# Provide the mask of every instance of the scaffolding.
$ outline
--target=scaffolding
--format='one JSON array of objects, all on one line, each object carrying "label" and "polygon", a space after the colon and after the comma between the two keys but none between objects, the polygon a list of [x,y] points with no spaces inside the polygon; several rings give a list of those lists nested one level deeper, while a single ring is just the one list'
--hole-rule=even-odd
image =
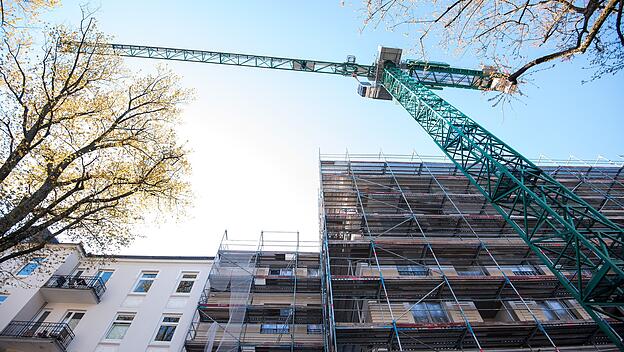
[{"label": "scaffolding", "polygon": [[301,241],[297,232],[262,231],[258,240],[231,239],[225,231],[220,246],[188,334],[185,345],[187,351],[211,352],[216,351],[260,351],[279,350],[302,351],[322,351],[323,347],[321,296],[319,270],[319,246],[317,241]]},{"label": "scaffolding", "polygon": [[[518,350],[538,348],[542,350],[582,350],[603,351],[616,350],[591,318],[571,296],[553,273],[517,235],[512,227],[449,160],[421,156],[414,152],[411,156],[385,155],[320,155],[321,256],[323,273],[322,288],[328,303],[324,310],[328,351],[446,350]],[[618,224],[624,224],[624,188],[621,164],[598,162],[588,165],[581,161],[562,165],[553,160],[544,161],[543,169]],[[557,269],[570,280],[586,284],[593,273],[577,271],[570,261],[561,261]],[[624,311],[614,311],[600,317],[622,336]],[[543,246],[561,251],[561,243],[553,241]]]},{"label": "scaffolding", "polygon": [[[326,351],[335,352],[450,350],[479,351],[617,351],[594,320],[573,298],[557,276],[517,234],[514,229],[452,163],[445,159],[421,156],[415,152],[411,155],[321,155],[319,203],[320,241],[301,241],[297,232],[262,232],[257,240],[233,239],[224,234],[185,344],[187,351]],[[618,224],[624,225],[624,164],[606,160],[586,161],[578,159],[552,160],[542,156],[538,162],[542,169]],[[567,278],[585,286],[593,273],[577,269],[571,260],[560,260],[556,270]],[[621,336],[624,332],[624,311],[613,310],[599,317]],[[556,253],[566,253],[561,242],[551,241],[541,247]]]}]

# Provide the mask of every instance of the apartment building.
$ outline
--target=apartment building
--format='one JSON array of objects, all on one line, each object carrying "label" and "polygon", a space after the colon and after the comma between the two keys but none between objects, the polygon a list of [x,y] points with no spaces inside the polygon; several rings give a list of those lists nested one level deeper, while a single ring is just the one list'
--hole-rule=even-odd
[{"label": "apartment building", "polygon": [[[323,291],[331,302],[324,310],[329,351],[483,350],[488,351],[617,351],[590,316],[574,299],[549,268],[520,238],[512,227],[454,165],[445,160],[422,158],[416,155],[387,158],[382,155],[323,155],[320,162],[321,196]],[[621,165],[580,165],[547,165],[542,168],[617,223],[624,224],[624,182]],[[568,279],[587,283],[593,273],[576,270],[573,258],[557,258],[556,254],[546,253],[553,261],[558,260],[558,270]],[[612,310],[601,316],[616,334],[624,337],[624,311]],[[556,249],[565,256],[561,242],[551,240],[543,247]]]},{"label": "apartment building", "polygon": [[229,238],[225,233],[211,271],[209,282],[200,300],[185,346],[188,352],[221,351],[322,351],[326,343],[323,333],[322,304],[320,285],[320,267],[318,242],[299,241],[299,233],[263,231],[258,240],[239,240]]},{"label": "apartment building", "polygon": [[140,256],[116,256],[104,258],[87,254],[80,244],[50,244],[43,250],[35,254],[25,262],[18,260],[3,263],[0,269],[6,274],[15,276],[4,280],[0,290],[0,352],[48,351],[60,352],[67,351],[83,352],[88,351],[182,351],[185,339],[212,264],[213,257]]}]

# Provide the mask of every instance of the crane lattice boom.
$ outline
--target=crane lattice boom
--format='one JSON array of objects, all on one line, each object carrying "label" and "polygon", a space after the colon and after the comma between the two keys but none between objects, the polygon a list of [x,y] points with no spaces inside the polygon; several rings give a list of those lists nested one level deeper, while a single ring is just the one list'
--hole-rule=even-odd
[{"label": "crane lattice boom", "polygon": [[[356,64],[354,56],[348,56],[344,62],[335,62],[234,53],[211,51],[122,44],[99,44],[80,47],[80,43],[67,43],[69,50],[90,50],[97,49],[102,53],[122,56],[218,64],[295,71],[320,73],[367,78],[377,81],[381,78],[384,63],[380,62],[370,65]],[[497,72],[492,67],[486,67],[482,70],[476,70],[452,67],[443,63],[433,63],[422,61],[407,61],[400,63],[401,67],[407,70],[422,83],[431,88],[441,88],[448,87],[483,90],[502,90],[510,88],[504,85],[503,75]],[[393,50],[401,50],[380,47],[380,51]]]}]

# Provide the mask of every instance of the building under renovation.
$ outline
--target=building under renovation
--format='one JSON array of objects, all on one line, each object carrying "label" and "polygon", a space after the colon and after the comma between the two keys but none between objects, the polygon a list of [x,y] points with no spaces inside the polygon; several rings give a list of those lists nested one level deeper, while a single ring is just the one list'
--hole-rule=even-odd
[{"label": "building under renovation", "polygon": [[[575,268],[573,258],[565,258],[565,245],[553,239],[542,248],[551,265],[547,266],[519,236],[509,220],[502,216],[454,164],[440,159],[414,156],[323,155],[320,162],[320,244],[300,242],[297,234],[263,233],[259,242],[237,241],[224,237],[186,342],[187,351],[268,351],[272,350],[357,352],[364,351],[460,350],[515,351],[617,351],[595,321],[572,296],[551,269],[552,265],[570,281],[587,282],[593,273]],[[541,160],[544,170],[615,222],[624,225],[624,178],[622,165],[588,165],[582,161],[558,165],[547,160]],[[601,315],[603,322],[618,336],[624,333],[623,312],[616,309]]]},{"label": "building under renovation", "polygon": [[[524,242],[506,220],[453,164],[414,156],[391,158],[347,155],[334,158],[328,156],[321,159],[322,260],[325,273],[324,292],[332,303],[326,307],[326,332],[330,336],[328,349],[338,351],[442,350],[616,350],[585,311],[570,295],[550,269]],[[542,168],[614,221],[624,224],[624,187],[621,167],[547,166]],[[554,258],[557,268],[570,280],[587,280],[593,273],[587,272],[577,273],[573,258]],[[624,331],[621,310],[601,316],[620,337]],[[552,240],[546,248],[563,246],[559,242]],[[552,253],[567,253],[554,249]]]},{"label": "building under renovation", "polygon": [[187,337],[186,351],[271,351],[276,349],[298,351],[322,351],[327,343],[322,334],[323,330],[319,245],[317,241],[300,241],[298,233],[264,231],[258,241],[232,239],[225,233],[209,276],[209,281],[199,302],[195,318]]}]

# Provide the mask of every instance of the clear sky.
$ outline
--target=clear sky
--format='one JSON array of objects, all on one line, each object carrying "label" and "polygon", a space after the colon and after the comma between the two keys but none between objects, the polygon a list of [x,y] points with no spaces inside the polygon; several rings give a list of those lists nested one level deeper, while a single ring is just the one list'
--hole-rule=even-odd
[{"label": "clear sky", "polygon": [[[184,124],[178,127],[180,135],[192,150],[194,205],[183,220],[164,219],[162,224],[138,226],[136,232],[145,236],[123,252],[130,254],[161,255],[214,255],[224,229],[233,237],[254,238],[263,230],[299,230],[303,239],[318,239],[318,153],[365,153],[410,154],[415,150],[422,155],[442,155],[432,141],[401,107],[391,102],[360,98],[356,92],[357,83],[354,79],[327,75],[191,63],[166,62],[182,79],[182,85],[196,90],[196,101],[184,107]],[[360,33],[362,19],[357,10],[361,2],[317,1],[116,1],[90,2],[90,8],[100,8],[95,15],[101,30],[115,37],[117,43],[148,45],[340,61],[350,54],[356,55],[358,62],[368,64],[373,61],[378,45],[408,49],[414,47],[414,39],[401,33],[369,28]],[[570,155],[593,160],[599,155],[621,162],[624,151],[622,113],[624,106],[624,74],[606,77],[599,81],[582,84],[592,73],[583,69],[584,59],[556,64],[556,68],[534,74],[535,83],[521,88],[526,95],[503,114],[487,100],[492,95],[475,91],[446,89],[439,94],[527,157],[536,159],[542,154],[554,159],[567,159]],[[80,6],[84,1],[62,0],[62,6],[44,16],[52,23],[76,24],[80,18]],[[445,61],[457,67],[478,68],[481,62],[469,54],[458,57],[432,46],[429,51],[430,60]],[[132,69],[148,71],[163,61],[129,58],[125,60]]]}]

